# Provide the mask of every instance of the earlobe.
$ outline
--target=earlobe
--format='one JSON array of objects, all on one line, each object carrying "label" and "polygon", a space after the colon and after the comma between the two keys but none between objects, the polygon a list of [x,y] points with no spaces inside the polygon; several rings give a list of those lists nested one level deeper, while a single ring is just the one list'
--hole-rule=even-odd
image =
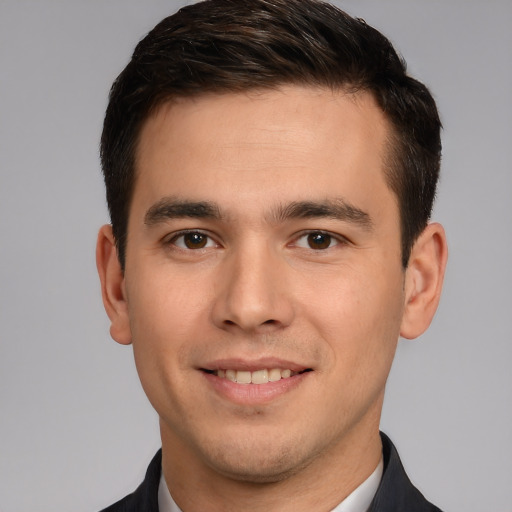
[{"label": "earlobe", "polygon": [[447,258],[447,248],[446,237],[443,227],[436,222],[428,225],[418,238],[412,249],[405,277],[405,302],[400,334],[404,338],[413,339],[422,334],[430,325],[440,300]]},{"label": "earlobe", "polygon": [[101,284],[102,296],[105,309],[111,322],[110,333],[113,339],[120,344],[131,344],[131,335],[126,297],[124,283],[124,275],[119,262],[111,225],[103,225],[98,234],[96,253],[96,260],[97,268]]}]

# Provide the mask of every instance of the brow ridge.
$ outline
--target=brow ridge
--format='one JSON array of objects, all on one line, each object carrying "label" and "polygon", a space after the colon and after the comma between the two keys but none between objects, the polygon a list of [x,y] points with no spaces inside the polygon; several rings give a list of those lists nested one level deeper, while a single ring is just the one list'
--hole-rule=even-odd
[{"label": "brow ridge", "polygon": [[[296,201],[283,205],[279,205],[271,211],[267,219],[274,223],[281,223],[291,219],[301,219],[328,218],[356,224],[367,230],[372,230],[373,222],[369,214],[361,209],[351,204],[342,198],[317,201]],[[203,218],[219,220],[224,218],[219,207],[215,202],[207,201],[196,201],[186,200],[170,197],[164,197],[150,207],[144,216],[144,222],[148,227],[170,219],[187,218]]]},{"label": "brow ridge", "polygon": [[280,206],[272,212],[272,220],[278,223],[290,219],[323,218],[331,218],[337,220],[353,223],[367,230],[373,229],[373,222],[369,214],[361,209],[351,204],[344,199],[340,198],[318,201],[295,201],[285,205]]},{"label": "brow ridge", "polygon": [[207,201],[198,201],[182,200],[171,197],[164,197],[149,208],[145,214],[144,221],[146,225],[151,226],[170,219],[187,218],[198,218],[221,219],[222,217],[219,208],[215,203]]}]

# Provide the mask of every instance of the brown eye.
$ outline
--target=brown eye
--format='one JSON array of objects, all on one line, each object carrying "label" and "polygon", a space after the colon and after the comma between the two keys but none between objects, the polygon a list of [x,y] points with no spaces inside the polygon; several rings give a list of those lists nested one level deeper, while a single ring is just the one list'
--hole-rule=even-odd
[{"label": "brown eye", "polygon": [[208,240],[207,236],[201,233],[197,232],[190,232],[182,235],[184,245],[189,249],[199,249],[204,248],[207,244]]},{"label": "brown eye", "polygon": [[329,234],[318,232],[314,233],[310,233],[307,237],[307,241],[309,248],[317,250],[326,249],[330,247],[332,242],[332,238]]},{"label": "brown eye", "polygon": [[219,247],[218,243],[209,235],[201,231],[194,231],[182,231],[181,233],[177,233],[171,238],[165,241],[165,245],[173,246],[183,251],[191,251],[205,249],[213,249]]}]

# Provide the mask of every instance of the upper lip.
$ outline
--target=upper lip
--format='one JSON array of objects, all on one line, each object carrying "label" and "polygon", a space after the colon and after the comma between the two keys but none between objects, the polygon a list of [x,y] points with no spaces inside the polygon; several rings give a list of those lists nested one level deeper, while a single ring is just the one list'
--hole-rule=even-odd
[{"label": "upper lip", "polygon": [[212,371],[229,369],[236,370],[255,371],[263,369],[272,369],[276,368],[281,369],[289,369],[294,372],[300,372],[311,368],[310,366],[297,363],[288,360],[270,357],[254,359],[231,358],[217,359],[200,366],[200,369]]}]

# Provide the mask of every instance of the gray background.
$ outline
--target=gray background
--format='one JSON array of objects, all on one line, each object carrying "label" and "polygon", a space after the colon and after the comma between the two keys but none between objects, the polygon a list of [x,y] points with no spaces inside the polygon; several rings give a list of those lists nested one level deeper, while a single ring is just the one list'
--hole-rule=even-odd
[{"label": "gray background", "polygon": [[[109,337],[94,266],[94,246],[98,226],[107,221],[98,158],[98,141],[109,85],[127,61],[138,39],[182,2],[150,0],[0,0],[0,512],[93,512],[132,490],[141,481],[147,463],[159,445],[157,419],[139,386],[130,349],[116,345]],[[445,127],[443,172],[435,219],[444,222],[450,241],[450,259],[443,301],[431,329],[419,341],[401,342],[388,387],[382,428],[395,440],[408,473],[430,499],[448,511],[511,511],[512,457],[512,235],[512,99],[512,1],[401,0],[354,0],[341,3],[347,10],[387,33],[408,62],[410,71],[430,86],[438,101]]]}]

